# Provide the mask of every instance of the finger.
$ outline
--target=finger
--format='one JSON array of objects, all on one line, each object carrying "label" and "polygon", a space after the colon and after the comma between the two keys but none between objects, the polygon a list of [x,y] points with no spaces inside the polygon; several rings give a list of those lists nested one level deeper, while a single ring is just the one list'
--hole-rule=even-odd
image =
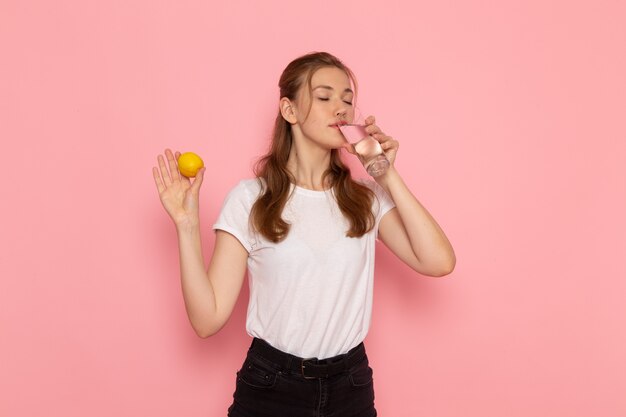
[{"label": "finger", "polygon": [[166,188],[162,181],[161,176],[157,167],[153,167],[152,171],[153,173],[153,177],[155,181],[159,194],[163,192]]},{"label": "finger", "polygon": [[386,135],[381,132],[382,133],[376,133],[372,135],[375,139],[381,143],[387,142],[387,141],[392,139],[391,137]]},{"label": "finger", "polygon": [[170,185],[172,181],[171,180],[170,174],[166,166],[165,161],[162,155],[158,155],[158,162],[163,180],[164,183],[166,187]]},{"label": "finger", "polygon": [[178,169],[177,163],[171,150],[170,149],[166,149],[166,158],[167,156],[168,163],[170,170],[171,177],[173,181],[180,180],[181,175]]},{"label": "finger", "polygon": [[381,147],[382,147],[384,151],[393,150],[395,149],[396,151],[399,147],[399,142],[394,140],[390,138],[390,140],[381,143]]},{"label": "finger", "polygon": [[344,149],[349,153],[355,155],[356,155],[356,150],[355,152],[354,145],[350,143],[348,143],[347,142],[341,147]]},{"label": "finger", "polygon": [[379,133],[382,133],[381,129],[376,125],[374,124],[370,124],[372,125],[367,125],[365,128],[366,132],[371,135]]},{"label": "finger", "polygon": [[[187,183],[187,184],[191,184],[190,181],[190,179],[185,176],[181,174],[180,176],[180,180]],[[177,162],[180,157],[181,153],[178,151],[176,151],[175,155],[175,159]],[[179,170],[178,170],[179,172],[181,171]]]},{"label": "finger", "polygon": [[375,118],[372,114],[365,119],[365,124],[368,125],[375,124]]},{"label": "finger", "polygon": [[388,143],[394,141],[392,137],[384,135],[375,135],[377,136],[376,139],[382,144]]},{"label": "finger", "polygon": [[195,179],[191,187],[191,190],[196,196],[199,192],[199,190],[203,180],[204,173],[206,169],[207,168],[203,167],[197,173],[195,177]]}]

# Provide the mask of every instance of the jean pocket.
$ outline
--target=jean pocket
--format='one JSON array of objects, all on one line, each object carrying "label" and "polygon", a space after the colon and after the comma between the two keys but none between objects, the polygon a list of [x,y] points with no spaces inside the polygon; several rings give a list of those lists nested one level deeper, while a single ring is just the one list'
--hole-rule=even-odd
[{"label": "jean pocket", "polygon": [[243,366],[237,374],[237,380],[253,388],[260,389],[267,389],[271,388],[275,385],[277,376],[277,371],[264,364],[258,360],[251,358],[247,358],[244,362]]},{"label": "jean pocket", "polygon": [[362,387],[373,383],[373,371],[371,367],[369,367],[368,361],[364,360],[359,364],[352,368],[349,373],[349,378],[350,382],[353,387]]}]

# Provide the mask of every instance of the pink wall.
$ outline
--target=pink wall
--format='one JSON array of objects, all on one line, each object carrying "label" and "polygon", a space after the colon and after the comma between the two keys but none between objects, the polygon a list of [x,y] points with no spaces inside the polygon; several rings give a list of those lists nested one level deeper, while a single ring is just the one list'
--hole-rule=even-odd
[{"label": "pink wall", "polygon": [[626,217],[626,25],[626,6],[615,1],[414,2],[410,1],[312,2],[310,7],[287,1],[154,1],[3,0],[0,4],[0,136],[2,140],[0,282],[0,416],[224,416],[249,339],[244,330],[246,289],[227,328],[207,341],[196,337],[186,319],[179,283],[175,231],[160,204],[150,172],[157,154],[167,147],[200,153],[210,168],[202,190],[205,253],[213,248],[211,225],[229,188],[250,174],[251,162],[264,150],[276,108],[278,75],[290,60],[312,50],[327,50],[341,57],[358,74],[362,109],[376,115],[382,129],[402,142],[397,164],[409,186],[443,226],[456,249],[459,264],[451,276],[441,279],[417,276],[380,248],[373,325],[366,341],[375,373],[377,404],[381,416],[469,417],[588,416],[626,416]]}]

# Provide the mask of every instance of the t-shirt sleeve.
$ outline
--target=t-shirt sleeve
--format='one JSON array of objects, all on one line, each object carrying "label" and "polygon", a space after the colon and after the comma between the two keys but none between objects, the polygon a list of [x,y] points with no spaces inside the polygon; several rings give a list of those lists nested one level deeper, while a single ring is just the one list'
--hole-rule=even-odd
[{"label": "t-shirt sleeve", "polygon": [[376,197],[377,203],[375,201],[375,207],[377,207],[377,211],[375,212],[376,218],[376,224],[378,225],[383,216],[388,212],[395,207],[395,204],[391,198],[384,189],[374,181],[370,181],[370,187],[374,192]]},{"label": "t-shirt sleeve", "polygon": [[378,236],[378,230],[381,220],[385,214],[395,207],[395,204],[391,198],[384,189],[373,180],[369,179],[360,179],[361,183],[369,188],[374,192],[375,196],[372,209],[375,216],[375,224],[374,231],[377,238]]},{"label": "t-shirt sleeve", "polygon": [[213,230],[222,230],[227,232],[237,238],[247,251],[251,252],[254,248],[256,240],[250,224],[250,213],[255,197],[250,189],[250,180],[244,180],[234,187],[225,198],[221,211],[213,227]]}]

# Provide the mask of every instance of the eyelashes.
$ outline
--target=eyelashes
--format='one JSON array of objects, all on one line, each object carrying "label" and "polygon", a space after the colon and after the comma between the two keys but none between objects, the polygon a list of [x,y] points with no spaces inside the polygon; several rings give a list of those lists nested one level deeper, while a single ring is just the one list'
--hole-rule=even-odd
[{"label": "eyelashes", "polygon": [[[324,101],[329,101],[329,98],[324,98],[318,97],[319,100]],[[353,103],[349,101],[345,101],[343,102],[349,105],[352,105]]]}]

